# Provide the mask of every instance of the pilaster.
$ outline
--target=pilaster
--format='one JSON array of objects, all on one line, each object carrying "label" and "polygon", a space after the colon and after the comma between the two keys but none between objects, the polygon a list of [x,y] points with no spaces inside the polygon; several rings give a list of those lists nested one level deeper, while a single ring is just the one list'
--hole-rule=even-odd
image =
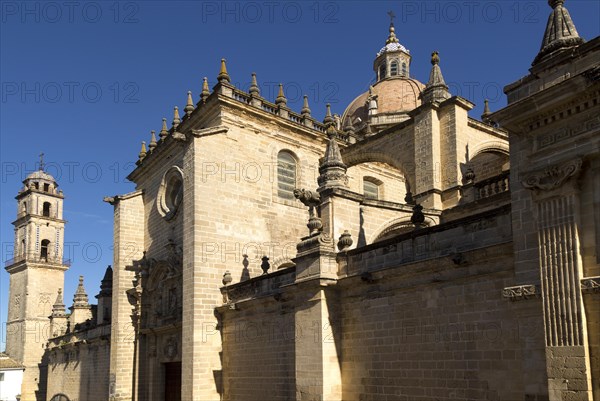
[{"label": "pilaster", "polygon": [[536,171],[525,175],[521,185],[533,191],[533,208],[536,214],[540,265],[540,277],[543,308],[549,397],[551,401],[582,400],[589,401],[593,400],[586,317],[582,297],[581,279],[583,278],[582,259],[580,248],[580,227],[579,192],[576,180],[581,171],[583,161],[579,159],[568,160],[540,171]]},{"label": "pilaster", "polygon": [[126,292],[131,288],[134,277],[134,272],[125,268],[133,265],[133,261],[141,259],[144,248],[144,204],[141,190],[129,194],[107,199],[114,207],[114,244],[113,279],[112,316],[109,379],[109,401],[131,401],[133,396],[135,341],[135,331],[132,319],[133,311]]}]

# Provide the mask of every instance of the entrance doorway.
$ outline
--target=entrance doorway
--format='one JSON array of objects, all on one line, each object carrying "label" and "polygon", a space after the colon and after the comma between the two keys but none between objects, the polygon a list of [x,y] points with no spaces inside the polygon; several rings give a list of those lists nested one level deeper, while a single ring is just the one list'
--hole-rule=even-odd
[{"label": "entrance doorway", "polygon": [[165,363],[165,394],[164,401],[181,401],[181,362],[173,362],[171,363]]}]

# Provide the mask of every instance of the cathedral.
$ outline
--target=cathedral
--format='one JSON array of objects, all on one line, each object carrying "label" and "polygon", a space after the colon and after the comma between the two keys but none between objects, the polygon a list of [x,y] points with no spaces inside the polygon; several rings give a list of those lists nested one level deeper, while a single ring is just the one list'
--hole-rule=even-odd
[{"label": "cathedral", "polygon": [[[504,88],[509,105],[492,113],[487,104],[480,120],[469,115],[475,104],[451,93],[443,77],[444,55],[433,52],[430,60],[414,60],[396,36],[393,23],[373,62],[375,82],[337,115],[327,107],[324,121],[314,119],[306,96],[300,112],[289,109],[283,85],[273,102],[263,97],[255,73],[248,92],[233,85],[223,58],[214,88],[205,79],[197,103],[189,91],[184,109],[174,108],[173,121],[142,143],[135,169],[128,175],[133,191],[104,198],[114,210],[114,259],[100,284],[85,283],[82,276],[68,313],[63,297],[64,273],[69,267],[62,254],[64,236],[63,191],[43,167],[26,177],[17,195],[14,258],[6,262],[10,283],[6,354],[9,360],[24,368],[20,401],[351,401],[406,400],[591,401],[600,399],[600,37],[586,41],[579,36],[563,0],[549,0],[549,17],[541,48],[524,77]],[[428,82],[420,82],[411,75],[411,63],[432,63]],[[93,305],[87,292],[93,289],[97,302]]]}]

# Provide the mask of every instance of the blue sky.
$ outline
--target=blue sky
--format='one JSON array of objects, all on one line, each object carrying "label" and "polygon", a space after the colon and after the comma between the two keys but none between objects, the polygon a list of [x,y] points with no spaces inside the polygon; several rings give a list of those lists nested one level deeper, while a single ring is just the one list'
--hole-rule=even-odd
[{"label": "blue sky", "polygon": [[[303,93],[308,95],[313,114],[322,119],[326,102],[331,102],[333,112],[342,113],[346,105],[373,82],[372,63],[376,52],[385,44],[389,21],[387,11],[394,10],[397,37],[412,53],[411,76],[425,83],[429,76],[431,51],[440,51],[442,71],[453,94],[460,95],[477,104],[471,115],[480,116],[484,98],[489,98],[492,111],[506,105],[502,87],[525,75],[538,51],[550,9],[546,1],[443,1],[364,2],[356,1],[229,1],[81,1],[77,2],[1,1],[0,53],[1,109],[0,237],[2,262],[11,257],[16,206],[14,198],[24,177],[35,168],[39,152],[45,152],[48,171],[56,176],[65,194],[66,248],[74,264],[66,274],[65,303],[70,306],[78,275],[85,275],[89,296],[96,295],[105,267],[112,262],[112,207],[102,202],[103,196],[131,192],[135,187],[124,178],[132,169],[142,140],[148,141],[150,129],[159,131],[162,116],[171,121],[173,105],[182,109],[189,89],[197,102],[203,76],[207,76],[211,87],[215,84],[220,59],[225,56],[232,81],[247,90],[251,73],[256,71],[263,96],[274,101],[278,82],[284,83],[291,108],[299,112]],[[585,40],[598,36],[600,29],[600,1],[570,0],[565,3]],[[8,273],[0,270],[0,322],[6,321],[8,293]]]}]

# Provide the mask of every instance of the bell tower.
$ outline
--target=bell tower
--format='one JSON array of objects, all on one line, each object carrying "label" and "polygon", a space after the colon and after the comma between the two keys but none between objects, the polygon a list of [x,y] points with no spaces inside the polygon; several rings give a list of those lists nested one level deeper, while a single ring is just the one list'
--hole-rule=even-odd
[{"label": "bell tower", "polygon": [[63,260],[63,248],[64,236],[63,203],[64,197],[53,177],[43,170],[43,158],[39,170],[29,174],[23,182],[24,186],[17,195],[17,217],[13,223],[15,235],[13,258],[6,262],[5,268],[10,276],[8,317],[7,321],[6,352],[9,356],[25,366],[21,397],[22,401],[45,400],[44,364],[42,360],[45,344],[50,334],[50,322],[49,317],[52,313],[52,303],[56,299],[59,289],[64,288],[64,274],[70,263]]}]

